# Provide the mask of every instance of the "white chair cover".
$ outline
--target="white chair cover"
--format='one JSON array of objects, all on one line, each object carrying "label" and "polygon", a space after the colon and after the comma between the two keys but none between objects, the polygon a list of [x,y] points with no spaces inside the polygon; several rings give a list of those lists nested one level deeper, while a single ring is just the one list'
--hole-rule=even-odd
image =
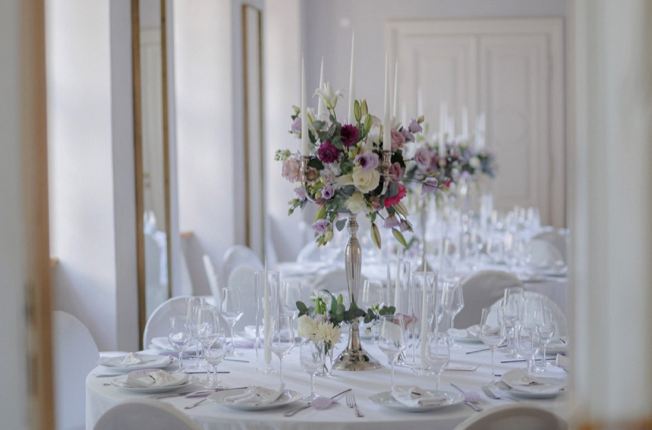
[{"label": "white chair cover", "polygon": [[555,247],[559,252],[561,256],[561,261],[567,262],[566,258],[567,254],[567,249],[566,239],[563,235],[558,232],[553,230],[554,231],[545,231],[537,234],[531,239],[545,241],[549,243]]},{"label": "white chair cover", "polygon": [[528,245],[526,251],[530,258],[530,264],[536,266],[550,266],[559,261],[564,261],[564,258],[560,251],[551,243],[545,240],[539,239],[532,239]]},{"label": "white chair cover", "polygon": [[224,256],[218,279],[218,285],[224,286],[228,285],[229,279],[234,269],[242,265],[248,265],[259,270],[263,270],[263,264],[256,254],[252,250],[245,246],[241,245],[235,245],[227,250]]},{"label": "white chair cover", "polygon": [[[336,293],[341,293],[346,297],[348,294],[348,284],[345,269],[335,269],[319,276],[313,281],[312,288],[315,290],[327,290],[337,295]],[[365,278],[361,277],[359,281],[359,289],[361,292]],[[359,302],[359,299],[355,300]]]},{"label": "white chair cover", "polygon": [[246,264],[237,267],[232,271],[228,280],[228,288],[239,288],[243,315],[236,325],[241,328],[243,328],[248,325],[255,325],[256,302],[255,301],[255,272],[263,270],[263,267],[256,267]]},{"label": "white chair cover", "polygon": [[108,410],[103,414],[95,425],[94,430],[201,430],[200,426],[183,413],[170,405],[154,399],[133,399],[115,406]]},{"label": "white chair cover", "polygon": [[[558,305],[553,300],[546,296],[537,292],[529,291],[525,291],[524,294],[527,297],[539,297],[544,305],[552,311],[555,322],[555,332],[554,337],[557,338],[568,335],[568,327],[567,320],[565,315]],[[500,305],[502,299],[498,299],[494,304],[496,306]],[[527,285],[525,288],[527,289]]]},{"label": "white chair cover", "polygon": [[85,380],[89,372],[96,367],[99,356],[98,349],[92,336],[86,327],[74,316],[62,311],[56,310],[52,312],[54,361],[54,380],[56,404],[56,428],[62,430],[85,429]]},{"label": "white chair cover", "polygon": [[185,316],[187,313],[187,307],[186,302],[187,296],[178,296],[170,299],[166,301],[153,311],[146,324],[143,336],[143,347],[148,348],[151,342],[154,337],[168,337],[169,325],[170,317],[175,316]]},{"label": "white chair cover", "polygon": [[525,429],[530,430],[564,430],[568,428],[567,422],[555,414],[547,410],[534,406],[518,404],[494,407],[481,413],[472,416],[455,427],[454,430],[521,430]]},{"label": "white chair cover", "polygon": [[313,262],[317,262],[321,261],[321,254],[317,244],[313,241],[309,242],[302,248],[297,256],[297,263]]},{"label": "white chair cover", "polygon": [[220,303],[221,293],[219,286],[217,275],[215,271],[214,267],[208,255],[204,254],[203,257],[203,261],[205,272],[209,285],[211,293],[215,299]]},{"label": "white chair cover", "polygon": [[491,306],[503,297],[505,288],[512,287],[523,287],[523,285],[517,277],[509,273],[498,271],[480,271],[469,276],[463,280],[461,284],[463,291],[465,306],[455,318],[455,326],[459,328],[465,328],[480,323],[482,308]]}]

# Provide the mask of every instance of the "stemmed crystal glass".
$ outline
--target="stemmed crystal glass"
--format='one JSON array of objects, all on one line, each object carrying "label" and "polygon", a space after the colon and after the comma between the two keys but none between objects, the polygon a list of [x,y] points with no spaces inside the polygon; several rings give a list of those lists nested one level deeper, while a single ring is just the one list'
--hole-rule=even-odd
[{"label": "stemmed crystal glass", "polygon": [[504,290],[504,297],[501,303],[509,342],[509,347],[512,351],[507,351],[515,357],[517,356],[515,344],[515,330],[520,318],[520,313],[522,308],[524,289],[521,287],[509,287]]},{"label": "stemmed crystal glass", "polygon": [[[196,309],[195,318],[196,336],[202,347],[203,356],[206,360],[206,353],[217,340],[220,334],[220,329],[214,308],[210,306],[202,306]],[[210,371],[210,365],[208,361],[206,361],[207,377],[206,384],[208,386],[212,385],[208,375]]]},{"label": "stemmed crystal glass", "polygon": [[[360,307],[365,310],[375,306],[382,306],[384,303],[384,294],[385,294],[382,283],[383,282],[371,280],[365,280],[363,284],[362,293],[361,291]],[[370,330],[373,344],[377,342],[377,325],[375,320],[367,330]]]},{"label": "stemmed crystal glass", "polygon": [[449,334],[449,343],[452,348],[459,348],[460,346],[455,343],[452,335],[454,327],[454,321],[455,317],[464,307],[464,300],[462,286],[459,280],[448,280],[443,282],[443,286],[441,300],[441,306],[443,311],[450,319],[450,323],[448,332]]},{"label": "stemmed crystal glass", "polygon": [[553,366],[546,360],[546,353],[547,345],[552,339],[555,334],[555,321],[553,312],[542,303],[540,309],[535,312],[536,326],[537,334],[543,347],[543,359],[539,367],[543,369]]},{"label": "stemmed crystal glass", "polygon": [[405,323],[405,319],[398,316],[390,315],[384,315],[380,317],[379,338],[378,347],[387,357],[391,364],[391,380],[392,390],[394,387],[394,371],[395,363],[398,357],[405,349],[407,345]]},{"label": "stemmed crystal glass", "polygon": [[300,362],[302,369],[310,375],[311,379],[311,390],[309,395],[303,398],[303,400],[310,401],[314,400],[317,397],[315,393],[314,386],[315,375],[323,368],[324,364],[325,354],[321,354],[324,347],[323,342],[317,343],[312,340],[304,340],[300,347]]},{"label": "stemmed crystal glass", "polygon": [[205,305],[204,298],[192,296],[187,298],[186,303],[187,310],[186,313],[188,328],[191,339],[189,343],[190,346],[195,346],[195,352],[191,368],[195,369],[199,367],[199,357],[200,351],[199,342],[196,335],[196,310]]},{"label": "stemmed crystal glass", "polygon": [[220,388],[220,382],[217,377],[217,366],[223,361],[227,348],[224,331],[220,328],[218,332],[218,336],[215,342],[211,346],[210,348],[205,350],[204,355],[207,362],[211,367],[213,371],[213,376],[209,383],[205,386],[208,388]]},{"label": "stemmed crystal glass", "polygon": [[526,358],[527,362],[527,369],[530,374],[534,372],[534,362],[536,353],[540,345],[540,339],[537,330],[537,321],[535,317],[536,312],[541,306],[540,298],[535,296],[525,296],[523,302],[520,321],[516,328],[516,343],[518,352]]},{"label": "stemmed crystal glass", "polygon": [[183,364],[183,355],[185,350],[190,342],[191,336],[188,326],[188,319],[184,316],[172,316],[170,320],[168,339],[171,346],[178,352],[179,362],[178,370],[182,372],[184,371]]},{"label": "stemmed crystal glass", "polygon": [[229,324],[231,343],[230,349],[227,352],[228,355],[233,356],[239,355],[235,350],[234,334],[235,329],[235,325],[243,315],[241,303],[240,288],[232,286],[231,287],[222,289],[221,317]]},{"label": "stemmed crystal glass", "polygon": [[495,364],[494,357],[496,348],[504,342],[506,338],[504,318],[502,309],[499,307],[488,307],[482,309],[479,337],[484,344],[488,346],[491,352],[491,361],[492,365],[491,370],[491,380],[490,385],[495,385]]},{"label": "stemmed crystal glass", "polygon": [[273,317],[273,335],[271,345],[271,349],[278,357],[280,361],[279,367],[280,379],[281,384],[284,384],[283,365],[283,360],[285,356],[295,345],[295,339],[292,321],[292,315],[284,314],[278,314]]},{"label": "stemmed crystal glass", "polygon": [[426,350],[426,359],[431,371],[435,374],[436,380],[435,390],[439,390],[441,375],[444,369],[450,360],[450,346],[446,336],[439,332],[436,328],[435,331],[430,333],[428,338],[428,342]]}]

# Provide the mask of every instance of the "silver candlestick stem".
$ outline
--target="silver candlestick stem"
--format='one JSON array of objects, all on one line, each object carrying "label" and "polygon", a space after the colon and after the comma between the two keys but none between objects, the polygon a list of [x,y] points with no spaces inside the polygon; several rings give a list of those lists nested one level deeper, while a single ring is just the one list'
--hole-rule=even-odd
[{"label": "silver candlestick stem", "polygon": [[310,195],[308,187],[309,179],[308,181],[309,163],[311,157],[307,155],[303,155],[301,160],[300,173],[302,189],[306,198],[313,203],[317,202]]},{"label": "silver candlestick stem", "polygon": [[392,154],[390,150],[383,150],[382,152],[381,173],[383,177],[383,187],[381,195],[385,195],[391,178],[390,179],[389,170],[391,166],[391,154]]},{"label": "silver candlestick stem", "polygon": [[[381,364],[363,350],[359,336],[359,318],[355,318],[350,324],[350,329],[349,338],[346,350],[341,353],[336,359],[332,369],[353,371],[372,370],[380,368]],[[361,247],[356,235],[358,228],[356,214],[349,214],[348,229],[350,236],[345,249],[345,267],[347,279],[350,302],[354,302],[358,296],[359,285],[361,276],[361,268],[362,254]]]}]

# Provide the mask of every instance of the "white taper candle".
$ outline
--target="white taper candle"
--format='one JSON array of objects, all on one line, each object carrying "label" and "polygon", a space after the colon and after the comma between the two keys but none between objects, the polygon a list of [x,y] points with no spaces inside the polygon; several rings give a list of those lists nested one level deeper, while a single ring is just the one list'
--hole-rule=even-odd
[{"label": "white taper candle", "polygon": [[348,123],[353,125],[354,121],[354,114],[355,92],[355,70],[354,66],[355,62],[354,60],[355,50],[355,32],[354,29],[352,33],[351,52],[350,77],[349,94],[349,102]]},{"label": "white taper candle", "polygon": [[389,85],[389,58],[386,54],[385,71],[385,81],[384,104],[383,133],[383,150],[387,151],[391,151],[391,124],[390,120],[389,99],[389,94],[390,90]]},{"label": "white taper candle", "polygon": [[[318,104],[317,119],[321,119],[322,114],[324,113],[325,107],[322,97],[318,97]],[[324,63],[323,56],[321,62],[320,75],[319,88],[321,89],[323,85],[324,79]]]},{"label": "white taper candle", "polygon": [[303,57],[302,56],[301,75],[301,141],[301,147],[302,155],[309,155],[309,144],[308,125],[307,106],[306,91],[305,70],[305,66]]},{"label": "white taper candle", "polygon": [[396,60],[395,65],[394,82],[393,105],[393,109],[392,114],[396,119],[397,117],[398,95],[398,61]]}]

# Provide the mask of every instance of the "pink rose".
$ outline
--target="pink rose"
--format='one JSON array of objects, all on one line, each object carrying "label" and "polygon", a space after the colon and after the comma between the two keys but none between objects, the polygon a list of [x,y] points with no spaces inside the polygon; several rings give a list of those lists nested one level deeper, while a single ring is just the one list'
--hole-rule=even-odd
[{"label": "pink rose", "polygon": [[397,161],[390,166],[389,173],[392,179],[392,180],[397,181],[403,178],[404,173],[401,166]]},{"label": "pink rose", "polygon": [[405,138],[403,134],[393,129],[391,131],[391,145],[392,151],[396,151],[401,148],[405,141]]},{"label": "pink rose", "polygon": [[292,158],[287,158],[284,162],[282,166],[282,177],[291,182],[295,182],[299,180],[300,165],[296,160]]}]

